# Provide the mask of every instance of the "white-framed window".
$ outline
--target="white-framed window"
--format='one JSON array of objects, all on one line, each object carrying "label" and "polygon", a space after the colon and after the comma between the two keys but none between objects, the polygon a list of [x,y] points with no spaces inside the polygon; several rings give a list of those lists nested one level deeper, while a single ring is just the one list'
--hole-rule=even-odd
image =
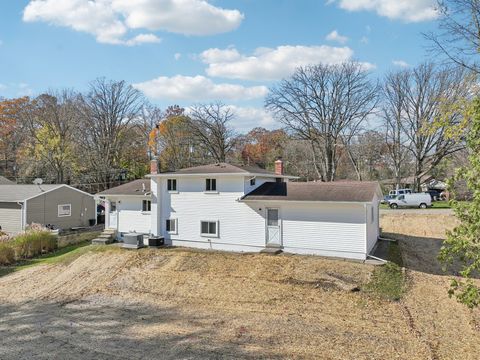
[{"label": "white-framed window", "polygon": [[58,217],[67,217],[71,216],[71,204],[60,204],[62,205],[58,205]]},{"label": "white-framed window", "polygon": [[211,178],[207,178],[205,184],[205,191],[210,192],[217,192],[216,179]]},{"label": "white-framed window", "polygon": [[150,212],[151,210],[151,200],[142,200],[142,212]]},{"label": "white-framed window", "polygon": [[201,236],[210,237],[218,237],[219,235],[219,222],[217,221],[201,221],[200,226],[200,234]]},{"label": "white-framed window", "polygon": [[166,219],[166,231],[171,234],[177,234],[177,219]]},{"label": "white-framed window", "polygon": [[176,192],[177,190],[177,179],[167,179],[167,190],[171,192]]},{"label": "white-framed window", "polygon": [[250,181],[250,186],[255,186],[256,182],[256,179],[255,178],[251,178]]}]

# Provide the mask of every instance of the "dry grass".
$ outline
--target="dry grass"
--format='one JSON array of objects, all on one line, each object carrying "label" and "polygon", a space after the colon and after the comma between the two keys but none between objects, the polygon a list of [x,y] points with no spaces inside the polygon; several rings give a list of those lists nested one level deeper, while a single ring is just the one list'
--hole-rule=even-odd
[{"label": "dry grass", "polygon": [[390,359],[477,359],[480,352],[480,313],[466,308],[447,297],[448,277],[429,272],[430,266],[420,270],[415,255],[419,249],[424,262],[434,262],[434,257],[428,255],[432,245],[413,236],[410,241],[401,241],[408,280],[406,292],[400,301],[386,300],[355,289],[362,288],[371,281],[373,267],[358,263],[305,256],[282,255],[276,256],[171,249],[128,251],[116,248],[99,252],[93,248],[84,248],[66,261],[29,268],[0,278],[0,352],[5,359],[40,357],[47,358],[53,354],[58,358],[97,359],[253,358]]}]

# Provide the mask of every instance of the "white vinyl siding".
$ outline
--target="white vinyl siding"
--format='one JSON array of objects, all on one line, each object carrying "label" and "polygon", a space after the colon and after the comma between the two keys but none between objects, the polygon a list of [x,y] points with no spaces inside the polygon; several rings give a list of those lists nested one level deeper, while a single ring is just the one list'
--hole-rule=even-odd
[{"label": "white vinyl siding", "polygon": [[[161,227],[158,233],[173,241],[175,245],[182,245],[182,241],[191,241],[205,244],[216,243],[226,244],[230,246],[253,246],[262,249],[265,245],[265,222],[262,209],[252,208],[246,204],[238,201],[244,194],[245,177],[218,177],[216,182],[218,194],[214,196],[205,192],[206,177],[183,177],[178,183],[178,194],[168,194],[166,177],[153,180],[152,189],[157,190],[155,181],[159,181],[158,197],[161,202],[161,208],[157,210],[152,209],[152,213],[159,213]],[[218,237],[209,238],[201,235],[200,222],[209,220],[218,221]],[[165,219],[176,218],[181,226],[176,234],[169,234],[165,229]],[[152,228],[155,228],[158,224],[156,219],[152,219]]]},{"label": "white vinyl siding", "polygon": [[[151,221],[151,213],[147,211],[143,211],[144,201],[151,201],[143,199],[140,197],[119,197],[115,199],[117,211],[112,213],[119,217],[116,220],[118,224],[118,232],[124,233],[129,232],[134,232],[147,234],[150,233]],[[111,227],[116,228],[115,224],[111,224]]]},{"label": "white vinyl siding", "polygon": [[373,213],[373,218],[367,220],[367,226],[366,233],[367,239],[366,250],[369,254],[374,247],[380,234],[379,233],[379,207],[378,198],[376,195],[372,203],[373,204],[367,204],[367,214],[371,213],[370,214],[370,218]]},{"label": "white vinyl siding", "polygon": [[281,211],[282,216],[283,244],[286,251],[316,254],[328,256],[356,258],[361,259],[365,258],[366,229],[364,204],[308,203],[282,204]]}]

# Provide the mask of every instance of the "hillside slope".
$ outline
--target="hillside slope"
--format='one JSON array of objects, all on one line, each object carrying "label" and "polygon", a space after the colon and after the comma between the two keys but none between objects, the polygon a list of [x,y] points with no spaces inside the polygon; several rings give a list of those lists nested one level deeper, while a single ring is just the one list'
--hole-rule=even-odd
[{"label": "hillside slope", "polygon": [[70,258],[59,264],[33,267],[0,278],[0,352],[2,359],[67,357],[71,359],[150,358],[288,358],[375,359],[394,358],[405,359],[451,358],[460,353],[462,359],[476,358],[479,351],[479,313],[466,310],[445,295],[448,278],[412,271],[410,289],[404,300],[397,302],[382,300],[353,289],[369,281],[373,267],[363,264],[312,257],[287,255],[275,256],[194,251],[175,249],[128,251],[112,247],[105,251],[89,251],[77,258]]}]

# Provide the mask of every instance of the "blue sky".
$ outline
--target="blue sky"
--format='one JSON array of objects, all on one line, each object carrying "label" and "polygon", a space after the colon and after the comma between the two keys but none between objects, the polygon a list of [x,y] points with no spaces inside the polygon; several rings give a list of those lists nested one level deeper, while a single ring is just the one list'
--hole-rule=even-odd
[{"label": "blue sky", "polygon": [[235,126],[241,130],[254,126],[276,127],[274,121],[263,110],[263,100],[269,86],[289,74],[296,65],[314,62],[334,63],[352,59],[364,63],[374,77],[381,77],[387,70],[414,65],[428,58],[427,44],[420,33],[435,29],[435,13],[432,0],[214,0],[207,1],[196,0],[0,0],[0,96],[9,97],[38,94],[48,89],[73,88],[83,92],[90,81],[98,77],[127,81],[142,91],[154,103],[162,107],[172,104],[188,106],[194,103],[220,100],[234,108],[238,115]]}]

